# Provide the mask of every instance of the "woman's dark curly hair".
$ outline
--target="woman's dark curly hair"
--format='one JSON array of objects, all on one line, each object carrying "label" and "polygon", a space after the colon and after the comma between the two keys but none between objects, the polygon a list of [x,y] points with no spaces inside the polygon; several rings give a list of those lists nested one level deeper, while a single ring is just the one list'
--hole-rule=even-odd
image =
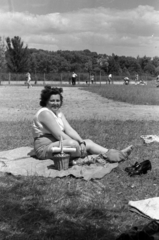
[{"label": "woman's dark curly hair", "polygon": [[63,92],[63,89],[61,88],[56,87],[52,87],[48,85],[47,84],[41,92],[40,99],[40,106],[44,107],[46,106],[49,99],[50,99],[51,95],[55,95],[59,94],[60,96],[61,104],[62,106],[63,101],[63,97],[61,93]]}]

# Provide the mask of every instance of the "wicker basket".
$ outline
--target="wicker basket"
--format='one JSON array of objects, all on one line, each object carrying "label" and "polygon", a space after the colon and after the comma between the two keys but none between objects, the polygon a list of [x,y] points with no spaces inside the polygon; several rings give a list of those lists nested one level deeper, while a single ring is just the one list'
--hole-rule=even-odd
[{"label": "wicker basket", "polygon": [[53,155],[53,159],[54,163],[56,169],[60,171],[63,170],[67,170],[69,168],[69,164],[70,156],[71,155],[63,153],[61,154],[57,154]]},{"label": "wicker basket", "polygon": [[56,169],[60,171],[63,170],[67,170],[69,168],[69,164],[70,156],[69,154],[65,154],[63,150],[63,140],[61,136],[59,148],[60,148],[60,153],[57,154],[53,154],[53,158],[54,164]]}]

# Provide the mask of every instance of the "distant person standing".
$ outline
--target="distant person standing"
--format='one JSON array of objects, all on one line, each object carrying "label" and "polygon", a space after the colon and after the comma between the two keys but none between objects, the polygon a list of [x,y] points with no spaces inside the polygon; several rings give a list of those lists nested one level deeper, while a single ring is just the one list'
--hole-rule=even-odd
[{"label": "distant person standing", "polygon": [[26,84],[29,89],[32,85],[31,84],[31,75],[28,71],[26,75],[27,79]]},{"label": "distant person standing", "polygon": [[139,76],[140,75],[136,74],[135,78],[135,82],[136,84],[139,80]]},{"label": "distant person standing", "polygon": [[93,85],[94,81],[94,76],[95,75],[91,74],[90,79],[90,80]]},{"label": "distant person standing", "polygon": [[36,74],[35,77],[34,85],[37,85],[37,81],[38,81]]},{"label": "distant person standing", "polygon": [[112,74],[109,74],[108,77],[108,82],[110,85],[111,81],[113,84],[112,79]]},{"label": "distant person standing", "polygon": [[74,71],[72,74],[72,85],[76,85],[76,81],[77,75]]}]

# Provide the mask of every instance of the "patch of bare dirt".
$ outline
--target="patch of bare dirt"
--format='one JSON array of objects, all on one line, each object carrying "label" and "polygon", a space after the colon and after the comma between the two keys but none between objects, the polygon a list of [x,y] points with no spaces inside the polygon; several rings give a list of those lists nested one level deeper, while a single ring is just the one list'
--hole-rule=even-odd
[{"label": "patch of bare dirt", "polygon": [[[62,109],[68,119],[97,119],[112,120],[116,119],[121,120],[159,120],[159,107],[157,106],[134,105],[120,102],[116,102],[102,97],[96,94],[81,90],[77,88],[67,87],[69,88],[64,88],[64,94],[63,92],[64,99],[64,103]],[[39,103],[40,93],[43,87],[33,87],[27,90],[26,86],[0,86],[0,109],[1,107],[0,121],[13,121],[24,120],[26,119],[31,120],[39,107]]]}]

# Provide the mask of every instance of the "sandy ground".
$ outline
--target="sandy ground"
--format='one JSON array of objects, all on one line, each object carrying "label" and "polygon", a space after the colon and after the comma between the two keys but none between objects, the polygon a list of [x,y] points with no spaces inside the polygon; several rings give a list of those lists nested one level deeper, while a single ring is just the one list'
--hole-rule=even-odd
[{"label": "sandy ground", "polygon": [[[63,88],[64,90],[63,97],[64,95],[64,103],[62,109],[68,119],[97,119],[112,120],[116,119],[121,120],[159,120],[159,107],[157,106],[134,105],[120,102],[116,102],[111,100],[106,99],[96,94],[81,90],[77,88]],[[31,120],[39,107],[39,103],[40,93],[43,87],[33,87],[27,90],[26,86],[0,86],[0,99],[1,107],[0,105],[1,112],[0,117],[0,121],[8,121],[27,120],[25,119]]]}]

